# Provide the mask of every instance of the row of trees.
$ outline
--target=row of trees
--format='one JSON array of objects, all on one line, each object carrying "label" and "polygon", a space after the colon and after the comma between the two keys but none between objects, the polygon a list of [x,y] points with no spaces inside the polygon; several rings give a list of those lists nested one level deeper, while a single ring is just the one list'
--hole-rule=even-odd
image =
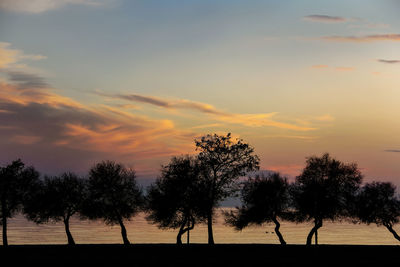
[{"label": "row of trees", "polygon": [[391,183],[375,182],[361,186],[362,175],[355,164],[345,164],[325,154],[320,157],[308,157],[304,170],[292,184],[278,173],[244,179],[245,175],[259,169],[259,159],[254,153],[254,149],[241,139],[233,140],[230,134],[224,135],[205,135],[195,141],[198,155],[173,157],[169,164],[162,167],[160,177],[148,188],[145,195],[139,186],[133,170],[111,161],[104,161],[96,164],[91,168],[87,177],[80,177],[72,173],[65,173],[59,176],[41,178],[38,172],[32,167],[26,167],[19,159],[0,169],[0,187],[1,223],[3,227],[3,245],[7,245],[7,220],[20,211],[29,219],[37,223],[45,223],[49,221],[63,221],[69,245],[76,244],[69,229],[69,221],[74,214],[84,219],[101,219],[107,224],[120,226],[124,244],[130,244],[124,223],[141,211],[147,212],[146,219],[164,229],[169,228],[178,229],[177,244],[182,244],[182,235],[186,233],[189,241],[189,233],[198,223],[206,223],[208,228],[208,244],[214,244],[213,231],[213,222],[216,209],[225,198],[241,195],[242,206],[225,213],[226,223],[239,230],[254,224],[274,223],[277,236],[282,244],[287,244],[280,230],[280,221],[285,220],[297,222],[312,221],[314,225],[307,237],[307,244],[311,244],[313,237],[318,244],[318,230],[325,220],[349,219],[354,222],[383,224],[400,241],[399,237],[393,228],[400,215],[400,202],[396,195],[395,187]]},{"label": "row of trees", "polygon": [[326,220],[333,221],[347,220],[353,223],[360,223],[381,225],[385,226],[399,242],[400,237],[392,227],[399,222],[400,212],[400,200],[396,194],[396,187],[390,182],[371,182],[361,186],[362,176],[355,164],[344,164],[326,154],[321,157],[311,157],[307,159],[307,163],[301,175],[296,178],[295,182],[289,183],[287,179],[278,173],[273,173],[265,177],[259,177],[251,178],[244,182],[241,192],[242,206],[237,208],[233,211],[226,213],[226,222],[239,231],[250,225],[261,225],[265,223],[274,223],[276,235],[283,246],[286,242],[280,231],[280,221],[303,222],[313,222],[313,226],[307,237],[306,244],[311,245],[313,237],[318,245],[318,231]]}]

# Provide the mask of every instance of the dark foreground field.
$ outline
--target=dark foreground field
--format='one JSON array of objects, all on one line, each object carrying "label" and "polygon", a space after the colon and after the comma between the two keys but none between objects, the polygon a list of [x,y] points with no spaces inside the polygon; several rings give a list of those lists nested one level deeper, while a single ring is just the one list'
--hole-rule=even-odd
[{"label": "dark foreground field", "polygon": [[[132,246],[114,245],[78,245],[74,247],[59,245],[32,245],[0,247],[0,266],[18,266],[24,264],[20,266],[70,266],[87,265],[114,266],[301,266],[305,265],[312,266],[400,266],[400,246],[367,246],[321,245],[317,247],[307,247],[303,245],[288,245],[283,247],[278,245],[228,244],[219,244],[211,247],[203,244],[178,247],[174,245],[160,244],[141,244]],[[8,264],[3,265],[4,261]]]}]

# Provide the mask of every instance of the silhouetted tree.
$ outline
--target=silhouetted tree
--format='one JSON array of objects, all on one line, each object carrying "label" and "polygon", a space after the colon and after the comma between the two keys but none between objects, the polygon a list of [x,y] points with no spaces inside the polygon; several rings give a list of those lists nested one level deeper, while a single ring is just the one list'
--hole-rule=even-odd
[{"label": "silhouetted tree", "polygon": [[177,237],[177,245],[183,244],[181,238],[186,231],[189,237],[189,231],[193,229],[196,222],[202,220],[202,215],[200,205],[202,196],[201,187],[199,183],[199,176],[200,168],[196,159],[189,156],[183,157],[173,157],[168,165],[162,167],[161,176],[156,182],[149,187],[147,197],[147,211],[149,214],[146,219],[156,224],[163,229],[174,228],[172,229],[180,228]]},{"label": "silhouetted tree", "polygon": [[123,221],[129,219],[142,209],[144,201],[141,189],[137,185],[135,173],[132,169],[128,169],[121,164],[110,161],[103,161],[90,169],[88,182],[87,193],[82,210],[82,214],[90,219],[103,219],[105,223],[110,225],[119,224],[121,228],[121,233],[124,244],[130,244],[127,236],[127,232]]},{"label": "silhouetted tree", "polygon": [[311,245],[313,235],[315,235],[315,243],[318,244],[317,234],[319,229],[323,224],[323,220],[327,219],[334,220],[349,215],[349,206],[351,202],[354,202],[355,194],[362,180],[362,176],[356,164],[345,164],[331,157],[328,152],[320,157],[313,156],[308,158],[306,162],[306,166],[303,170],[300,176],[296,177],[296,181],[293,187],[292,194],[295,206],[299,214],[299,218],[306,220],[312,220],[314,225],[307,237],[307,245]]},{"label": "silhouetted tree", "polygon": [[254,150],[249,144],[244,143],[242,139],[232,140],[232,136],[229,132],[226,136],[216,134],[203,136],[200,140],[195,140],[196,148],[199,152],[198,158],[202,166],[203,187],[207,190],[207,195],[204,201],[204,207],[207,211],[208,241],[209,244],[214,244],[213,232],[212,228],[214,211],[221,201],[235,194],[239,188],[237,181],[239,177],[246,175],[247,172],[259,169],[259,160],[258,156],[254,155]]},{"label": "silhouetted tree", "polygon": [[25,164],[19,159],[4,167],[0,167],[0,203],[1,207],[0,212],[1,219],[0,223],[3,228],[2,236],[3,240],[3,246],[8,246],[7,231],[7,219],[12,217],[22,208],[22,204],[27,196],[27,193],[34,184],[38,182],[39,174],[33,167],[25,167]]},{"label": "silhouetted tree", "polygon": [[51,221],[57,222],[61,220],[64,224],[68,242],[69,245],[74,245],[75,243],[70,230],[69,223],[72,216],[78,212],[81,206],[83,199],[84,181],[75,174],[67,172],[60,175],[61,176],[46,177],[39,188],[36,188],[29,200],[24,205],[24,211],[27,218],[39,224]]},{"label": "silhouetted tree", "polygon": [[357,199],[356,215],[360,222],[368,224],[374,223],[378,225],[382,225],[386,227],[398,241],[400,241],[400,237],[393,228],[394,224],[399,223],[400,209],[400,201],[396,195],[396,188],[391,182],[372,182],[364,185]]},{"label": "silhouetted tree", "polygon": [[241,191],[242,206],[235,209],[237,210],[226,213],[226,221],[229,225],[234,226],[237,230],[241,230],[246,227],[253,224],[260,225],[272,222],[275,224],[275,232],[281,244],[286,246],[286,243],[282,235],[279,230],[280,228],[279,218],[284,218],[288,216],[289,210],[289,202],[290,198],[288,189],[289,185],[286,178],[284,178],[278,173],[273,173],[265,177],[258,176],[255,178],[251,178],[246,181]]}]

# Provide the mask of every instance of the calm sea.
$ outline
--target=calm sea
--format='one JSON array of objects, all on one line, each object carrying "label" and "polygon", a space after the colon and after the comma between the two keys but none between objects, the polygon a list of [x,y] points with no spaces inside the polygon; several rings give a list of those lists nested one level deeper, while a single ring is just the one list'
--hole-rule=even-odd
[{"label": "calm sea", "polygon": [[[340,223],[325,222],[324,226],[319,230],[319,244],[370,244],[399,245],[400,243],[394,239],[392,235],[383,227],[378,227],[375,225],[361,225],[344,222]],[[19,215],[9,221],[8,230],[8,234],[9,244],[65,244],[66,241],[63,223],[52,223],[40,225],[27,221],[23,216]],[[220,214],[214,226],[214,238],[216,243],[255,243],[278,244],[278,240],[274,232],[274,225],[265,225],[261,227],[250,227],[240,232],[234,230],[224,224],[223,216]],[[83,221],[73,217],[71,220],[71,231],[75,239],[76,243],[88,244],[109,243],[122,243],[119,226],[109,226],[100,221]],[[160,230],[154,225],[148,223],[145,219],[144,214],[140,214],[127,223],[126,221],[126,226],[131,243],[175,243],[176,239],[176,230]],[[308,223],[297,224],[282,222],[281,231],[288,244],[304,244],[308,233],[312,226]],[[196,243],[207,243],[207,229],[205,225],[197,225],[194,230],[190,232],[190,241]],[[186,236],[183,236],[183,241],[186,242]]]}]

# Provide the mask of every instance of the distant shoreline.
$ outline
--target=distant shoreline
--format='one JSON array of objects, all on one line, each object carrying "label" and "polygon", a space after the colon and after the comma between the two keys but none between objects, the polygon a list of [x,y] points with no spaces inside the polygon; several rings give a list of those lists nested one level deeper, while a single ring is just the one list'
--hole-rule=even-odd
[{"label": "distant shoreline", "polygon": [[313,246],[297,245],[245,244],[218,244],[211,246],[204,244],[198,244],[184,245],[180,247],[174,244],[134,244],[127,246],[120,244],[98,244],[92,245],[80,244],[75,246],[59,245],[11,245],[7,247],[0,246],[0,259],[8,261],[12,261],[14,265],[19,264],[33,264],[63,266],[73,266],[87,264],[103,264],[100,266],[121,266],[117,264],[129,263],[136,266],[242,266],[258,266],[271,264],[281,266],[307,264],[322,266],[341,266],[345,265],[362,266],[373,264],[377,266],[400,264],[400,245],[323,245]]}]

